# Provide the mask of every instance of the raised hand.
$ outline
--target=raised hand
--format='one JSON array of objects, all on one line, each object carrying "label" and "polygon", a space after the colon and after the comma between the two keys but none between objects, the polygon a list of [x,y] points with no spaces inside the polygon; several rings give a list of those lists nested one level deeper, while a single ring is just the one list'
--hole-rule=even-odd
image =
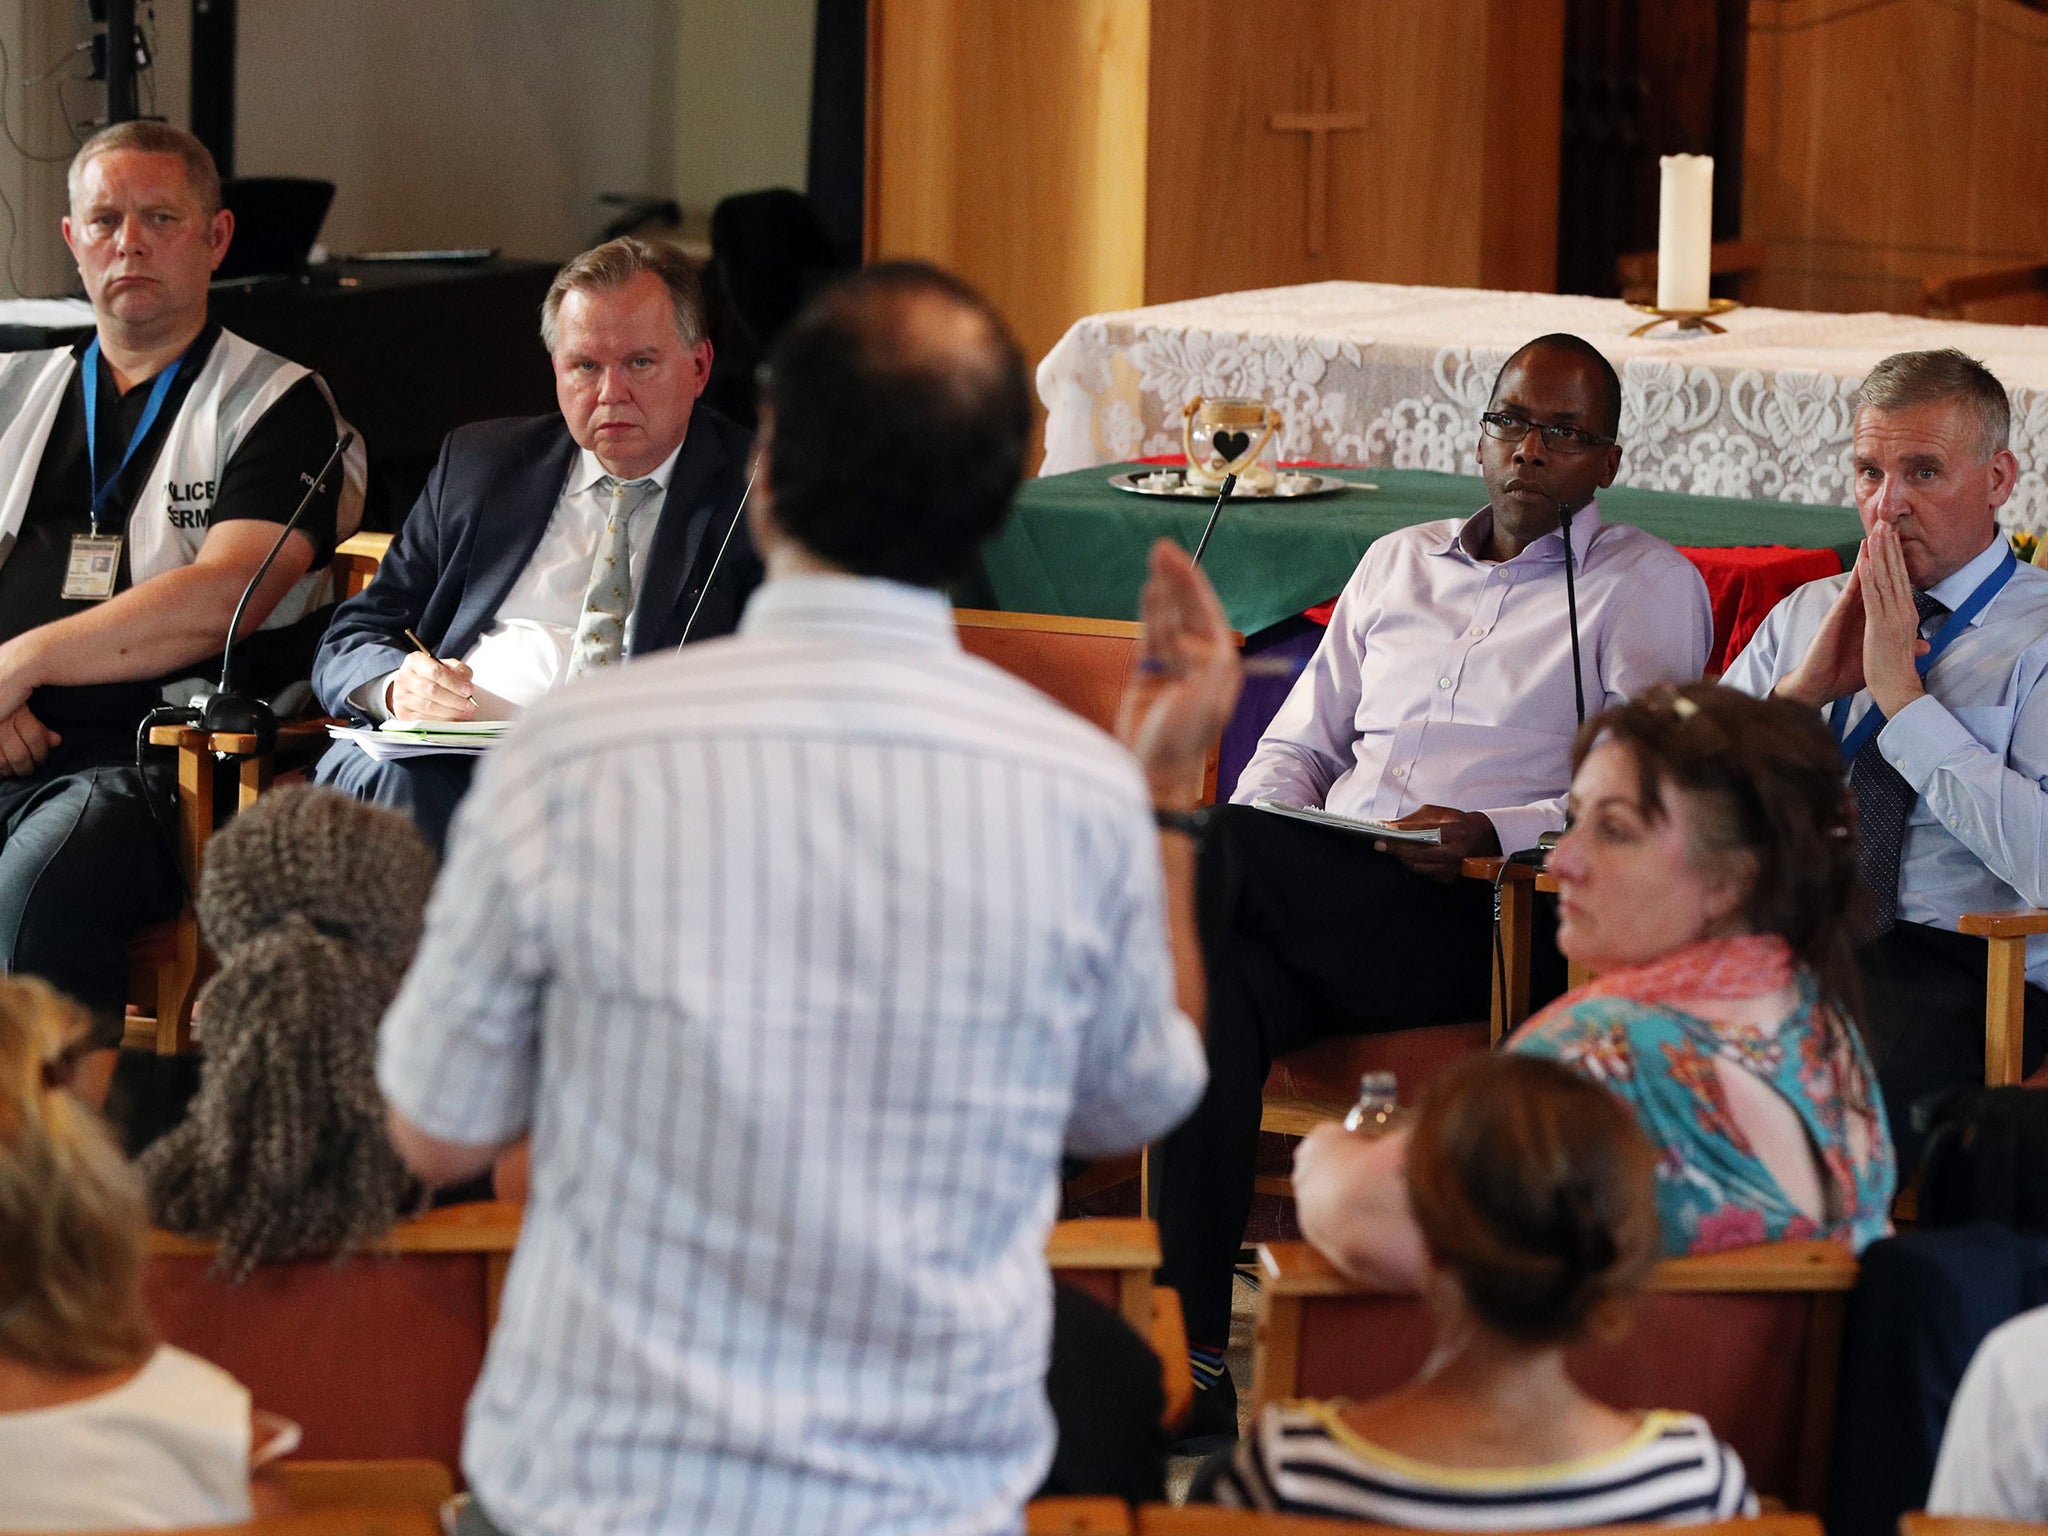
[{"label": "raised hand", "polygon": [[1157,805],[1187,809],[1200,801],[1209,755],[1234,709],[1243,678],[1233,635],[1211,585],[1182,548],[1163,538],[1150,551],[1149,576],[1141,598],[1142,642],[1137,670],[1126,687],[1118,718],[1118,735],[1143,765]]},{"label": "raised hand", "polygon": [[1897,535],[1889,524],[1879,522],[1867,537],[1862,558],[1865,616],[1862,652],[1863,670],[1875,704],[1889,720],[1926,691],[1914,662],[1931,647],[1919,633],[1920,619],[1914,601],[1911,581]]},{"label": "raised hand", "polygon": [[1860,551],[1847,583],[1830,608],[1805,655],[1775,687],[1775,695],[1816,708],[1860,691],[1864,687],[1865,571],[1869,548],[1867,542]]}]

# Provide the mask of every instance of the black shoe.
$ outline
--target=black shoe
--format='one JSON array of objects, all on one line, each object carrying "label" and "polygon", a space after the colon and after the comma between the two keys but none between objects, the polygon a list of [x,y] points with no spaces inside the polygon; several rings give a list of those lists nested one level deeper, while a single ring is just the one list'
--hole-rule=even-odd
[{"label": "black shoe", "polygon": [[1172,1448],[1172,1455],[1208,1455],[1238,1439],[1238,1401],[1234,1382],[1226,1373],[1215,1386],[1197,1389],[1185,1424]]}]

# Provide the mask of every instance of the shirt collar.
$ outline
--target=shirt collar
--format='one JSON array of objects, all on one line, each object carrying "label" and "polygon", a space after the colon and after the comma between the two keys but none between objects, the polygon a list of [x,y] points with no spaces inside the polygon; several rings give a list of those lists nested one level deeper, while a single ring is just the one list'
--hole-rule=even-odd
[{"label": "shirt collar", "polygon": [[[1440,555],[1459,551],[1476,562],[1492,530],[1493,510],[1488,504],[1456,527],[1437,551]],[[1584,565],[1593,541],[1603,524],[1595,498],[1572,514],[1572,548],[1576,564]],[[1516,557],[1504,564],[1564,563],[1564,530],[1560,527],[1534,541]]]},{"label": "shirt collar", "polygon": [[829,631],[842,635],[857,631],[862,638],[923,648],[959,649],[949,597],[936,590],[877,578],[821,573],[772,578],[757,589],[747,604],[739,628],[744,635],[801,635]]},{"label": "shirt collar", "polygon": [[[2007,542],[2001,530],[1984,550],[1963,567],[1929,589],[1928,593],[1952,612],[1962,606],[1981,583],[1989,577],[2002,560]],[[1972,618],[1972,623],[1982,623],[1984,610],[1980,609]]]},{"label": "shirt collar", "polygon": [[[580,449],[573,462],[564,494],[576,495],[593,489],[601,479],[610,474],[591,449]],[[667,490],[682,448],[681,444],[649,475],[641,478],[653,480],[663,491]]]}]

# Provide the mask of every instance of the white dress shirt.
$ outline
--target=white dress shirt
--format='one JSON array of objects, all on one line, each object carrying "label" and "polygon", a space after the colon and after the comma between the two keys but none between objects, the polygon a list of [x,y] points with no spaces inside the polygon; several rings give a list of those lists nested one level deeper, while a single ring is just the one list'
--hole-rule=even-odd
[{"label": "white dress shirt", "polygon": [[[612,497],[600,486],[608,472],[590,449],[579,449],[537,547],[501,603],[492,622],[462,659],[470,665],[480,718],[512,719],[563,680]],[[681,445],[647,477],[658,489],[642,498],[629,525],[631,585],[636,605],[663,500],[681,450]],[[394,671],[359,687],[350,701],[376,719],[388,719],[387,693]]]},{"label": "white dress shirt", "polygon": [[[1963,913],[2048,904],[2048,690],[2037,686],[2048,669],[2048,572],[2023,564],[1961,634],[1941,652],[1923,681],[1927,691],[1878,731],[1879,750],[1916,791],[1902,848],[1898,919],[1954,931]],[[1847,578],[1847,573],[1806,584],[1780,602],[1730,667],[1723,682],[1757,696],[1766,696],[1803,656]],[[1948,608],[1958,609],[2004,558],[2002,535],[1960,571],[1928,590]],[[2048,986],[2048,937],[2028,940],[2028,980]],[[1873,703],[1867,690],[1855,695],[1844,729],[1851,731]],[[1932,634],[1947,620],[1939,617],[1924,626]]]},{"label": "white dress shirt", "polygon": [[2022,1314],[1993,1330],[1978,1348],[1952,1401],[1926,1505],[1929,1514],[2033,1522],[2048,1521],[2048,1307]]},{"label": "white dress shirt", "polygon": [[418,958],[380,1032],[379,1080],[395,1106],[432,1136],[474,1145],[533,1132],[532,1194],[485,1368],[468,1413],[463,1467],[490,1516],[526,1536],[627,1532],[1013,1532],[1054,1451],[1044,1387],[1052,1303],[1045,1256],[1062,1149],[1094,1156],[1141,1145],[1179,1122],[1205,1085],[1203,1047],[1173,1003],[1157,838],[1141,773],[1116,743],[1010,676],[961,652],[943,596],[882,581],[810,576],[772,581],[750,601],[739,635],[587,679],[544,700],[484,762],[459,815]]},{"label": "white dress shirt", "polygon": [[[1341,594],[1321,644],[1265,733],[1232,798],[1243,804],[1263,796],[1367,819],[1390,820],[1431,804],[1487,814],[1505,852],[1531,847],[1543,831],[1561,828],[1576,716],[1562,530],[1543,536],[1505,563],[1481,559],[1493,515],[1489,507],[1469,518],[1410,526],[1375,540]],[[1606,524],[1591,503],[1572,519],[1586,715],[1659,683],[1698,680],[1710,653],[1713,615],[1704,579],[1673,546],[1632,526]]]}]

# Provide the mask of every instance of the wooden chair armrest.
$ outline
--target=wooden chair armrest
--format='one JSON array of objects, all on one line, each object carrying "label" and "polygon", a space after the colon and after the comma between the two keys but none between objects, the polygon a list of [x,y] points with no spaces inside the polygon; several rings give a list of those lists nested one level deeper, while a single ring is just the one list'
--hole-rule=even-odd
[{"label": "wooden chair armrest", "polygon": [[1964,914],[1958,921],[1958,930],[1965,934],[1993,939],[2026,937],[2048,932],[2048,908],[2024,908]]},{"label": "wooden chair armrest", "polygon": [[1097,1217],[1056,1222],[1045,1249],[1052,1269],[1155,1269],[1162,1260],[1157,1225],[1149,1219]]},{"label": "wooden chair armrest", "polygon": [[[488,1201],[443,1207],[403,1221],[382,1238],[365,1246],[365,1251],[375,1253],[510,1253],[516,1247],[523,1207],[508,1202]],[[153,1257],[206,1257],[216,1252],[217,1244],[152,1228],[146,1235],[145,1253]]]},{"label": "wooden chair armrest", "polygon": [[1026,1536],[1128,1536],[1132,1529],[1130,1509],[1120,1500],[1108,1497],[1053,1496],[1031,1500],[1026,1507]]},{"label": "wooden chair armrest", "polygon": [[1898,1528],[1900,1536],[2043,1536],[2048,1529],[2046,1525],[1970,1516],[1936,1516],[1920,1511],[1909,1511],[1900,1516]]},{"label": "wooden chair armrest", "polygon": [[[1710,1254],[1664,1259],[1653,1271],[1648,1288],[1654,1291],[1717,1292],[1849,1291],[1856,1281],[1857,1260],[1840,1245],[1827,1239],[1763,1244]],[[1368,1294],[1370,1289],[1347,1278],[1326,1257],[1305,1242],[1265,1243],[1259,1249],[1263,1289],[1274,1295],[1329,1296]]]},{"label": "wooden chair armrest", "polygon": [[415,1508],[434,1515],[454,1491],[450,1470],[440,1463],[423,1457],[367,1460],[289,1460],[277,1464],[272,1473],[299,1510]]},{"label": "wooden chair armrest", "polygon": [[335,550],[337,556],[366,558],[379,561],[385,556],[395,536],[389,532],[363,532],[359,531],[338,543]]}]

